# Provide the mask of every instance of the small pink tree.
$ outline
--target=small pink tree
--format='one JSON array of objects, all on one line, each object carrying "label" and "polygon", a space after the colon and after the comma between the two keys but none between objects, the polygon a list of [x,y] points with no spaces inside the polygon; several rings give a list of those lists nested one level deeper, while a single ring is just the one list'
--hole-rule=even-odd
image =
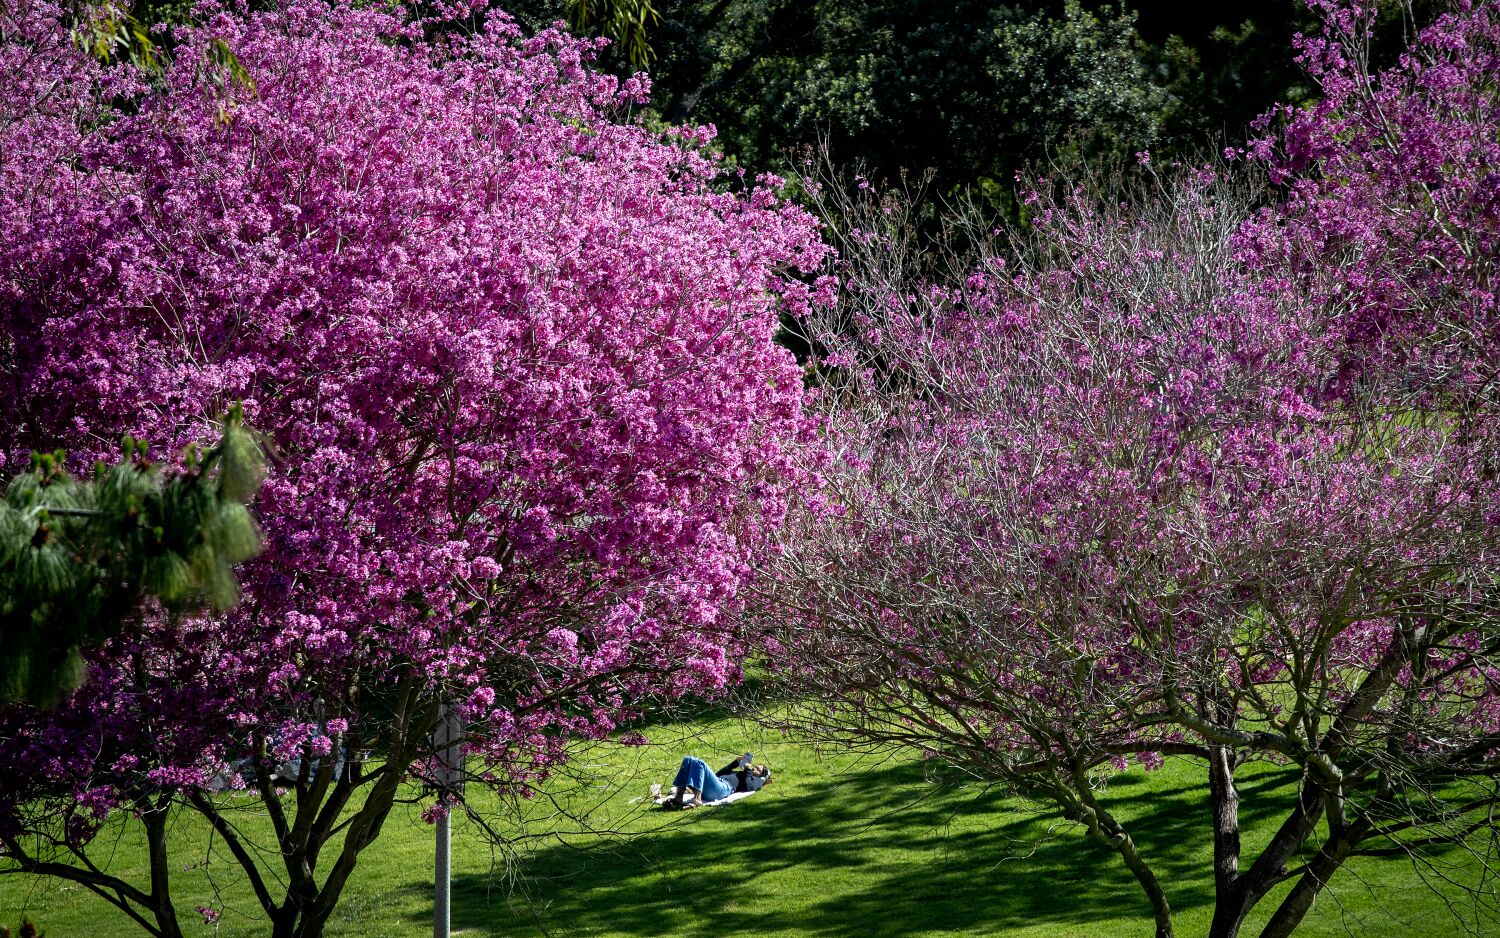
[{"label": "small pink tree", "polygon": [[[254,14],[230,7],[177,34],[172,62],[149,87],[126,70],[106,71],[72,48],[55,6],[24,0],[0,13],[0,70],[27,78],[0,91],[0,206],[8,217],[0,246],[0,448],[14,462],[36,447],[64,446],[84,460],[125,431],[175,450],[233,401],[264,434],[271,465],[258,505],[266,552],[244,571],[245,603],[221,618],[149,617],[95,658],[88,684],[54,714],[16,708],[0,714],[0,867],[80,882],[158,935],[181,935],[165,831],[172,814],[200,813],[243,869],[275,936],[317,936],[409,778],[426,778],[440,704],[459,701],[472,777],[502,791],[523,792],[565,760],[570,740],[601,738],[650,701],[713,690],[734,679],[742,641],[730,624],[749,559],[781,521],[788,492],[802,480],[791,454],[806,437],[799,366],[771,340],[781,311],[804,303],[791,269],[815,266],[824,252],[810,218],[773,195],[774,179],[744,189],[704,153],[709,131],[649,132],[627,118],[647,86],[590,71],[593,47],[552,31],[524,39],[502,13],[477,9],[434,23],[386,8],[309,1]],[[122,811],[145,827],[150,881],[135,882],[94,865],[83,849],[104,819]],[[233,816],[246,799],[216,792],[244,781],[278,842],[252,844]]]},{"label": "small pink tree", "polygon": [[[827,212],[842,220],[843,301],[808,320],[809,336],[823,352],[819,399],[834,450],[823,494],[801,506],[770,566],[766,628],[787,650],[786,680],[809,702],[792,722],[805,733],[855,744],[918,747],[1054,806],[1127,864],[1151,902],[1158,936],[1172,934],[1171,896],[1108,795],[1107,780],[1133,757],[1153,766],[1166,754],[1199,759],[1207,768],[1216,900],[1211,935],[1235,936],[1255,906],[1274,895],[1265,935],[1289,935],[1351,857],[1397,855],[1430,865],[1445,849],[1492,837],[1500,754],[1500,531],[1500,327],[1495,297],[1500,151],[1500,3],[1464,5],[1422,32],[1397,66],[1377,76],[1367,69],[1370,12],[1364,5],[1329,5],[1327,30],[1302,47],[1328,98],[1246,149],[1286,187],[1268,192],[1213,172],[1136,170],[1136,182],[1044,183],[1026,198],[1031,226],[1002,251],[979,229],[950,242],[984,245],[977,259],[916,248],[900,202],[861,197]],[[1266,807],[1280,823],[1253,851],[1241,842],[1237,772],[1258,762],[1297,769],[1296,794]],[[1477,932],[1493,919],[1495,896],[1480,886],[1468,925]]]}]

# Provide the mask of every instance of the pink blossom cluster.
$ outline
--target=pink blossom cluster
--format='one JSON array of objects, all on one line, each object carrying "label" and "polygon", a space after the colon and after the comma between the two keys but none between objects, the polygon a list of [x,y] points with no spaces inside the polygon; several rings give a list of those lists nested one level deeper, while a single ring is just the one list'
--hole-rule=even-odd
[{"label": "pink blossom cluster", "polygon": [[[205,8],[198,26],[176,30],[171,60],[154,80],[101,65],[71,44],[61,8],[42,0],[18,0],[0,12],[0,367],[0,454],[13,470],[33,448],[65,447],[83,465],[130,431],[169,453],[204,435],[227,405],[240,400],[272,459],[257,509],[267,549],[242,572],[246,598],[228,617],[150,621],[96,657],[89,684],[58,712],[0,714],[0,829],[19,831],[40,799],[88,795],[67,811],[89,816],[141,789],[193,791],[259,743],[274,760],[376,744],[392,687],[414,680],[424,695],[464,701],[472,759],[519,785],[564,757],[569,738],[603,736],[652,696],[711,691],[734,679],[743,644],[732,621],[750,559],[782,521],[788,493],[805,480],[794,456],[810,437],[798,363],[772,340],[781,313],[805,311],[808,291],[796,279],[825,255],[810,216],[780,199],[774,177],[747,186],[721,171],[705,129],[651,131],[629,117],[648,89],[643,76],[622,83],[589,67],[597,46],[550,30],[528,38],[500,11],[464,10],[478,30],[416,19],[397,6],[326,2]],[[248,82],[228,69],[219,47],[231,49]]]}]

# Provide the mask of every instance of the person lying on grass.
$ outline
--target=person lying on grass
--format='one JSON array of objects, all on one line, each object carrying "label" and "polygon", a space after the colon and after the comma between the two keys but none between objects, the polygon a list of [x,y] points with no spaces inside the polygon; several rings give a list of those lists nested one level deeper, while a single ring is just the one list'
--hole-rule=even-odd
[{"label": "person lying on grass", "polygon": [[666,807],[688,808],[724,799],[737,792],[755,792],[771,782],[771,774],[768,766],[763,763],[751,763],[752,754],[747,752],[716,773],[710,772],[708,764],[702,759],[692,756],[684,757],[674,781],[674,793]]}]

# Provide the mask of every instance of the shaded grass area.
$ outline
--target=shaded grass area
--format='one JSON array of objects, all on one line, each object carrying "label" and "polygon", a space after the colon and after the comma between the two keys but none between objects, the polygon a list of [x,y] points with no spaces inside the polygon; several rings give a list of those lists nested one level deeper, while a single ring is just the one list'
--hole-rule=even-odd
[{"label": "shaded grass area", "polygon": [[[656,726],[646,749],[600,748],[579,759],[589,773],[573,786],[559,785],[559,800],[526,807],[538,839],[519,845],[525,855],[518,880],[504,877],[503,852],[490,849],[474,822],[454,819],[454,931],[472,936],[715,936],[750,928],[759,936],[975,935],[1100,936],[1150,934],[1149,907],[1115,855],[1091,844],[1055,814],[911,757],[826,756],[720,714],[699,721]],[[1107,802],[1124,817],[1170,892],[1182,936],[1206,932],[1212,900],[1203,773],[1195,764],[1176,759],[1158,773],[1132,771],[1111,780]],[[418,806],[402,806],[363,862],[328,931],[331,936],[419,936],[431,933],[432,828],[420,821]],[[1460,931],[1447,908],[1405,861],[1359,864],[1318,905],[1304,930],[1307,935],[1447,935]],[[749,799],[725,807],[676,813],[651,810],[643,798],[648,782],[667,779],[681,755],[692,753],[721,763],[747,747],[773,766],[776,783]],[[59,883],[0,876],[0,924],[28,914],[56,938],[80,934],[98,938],[139,934],[121,915],[80,889]],[[229,864],[216,856],[205,830],[184,814],[172,835],[187,868],[174,876],[180,910],[208,904],[223,908],[219,936],[264,935]],[[1293,777],[1271,769],[1245,776],[1242,792],[1248,850],[1268,839],[1293,789]],[[142,878],[145,871],[142,846],[128,834],[113,832],[99,841],[99,855]],[[1479,874],[1475,861],[1454,853],[1454,876],[1471,880]],[[590,806],[590,833],[559,812]],[[480,800],[481,814],[499,812],[500,804]],[[1500,921],[1479,921],[1479,930],[1500,930]]]}]

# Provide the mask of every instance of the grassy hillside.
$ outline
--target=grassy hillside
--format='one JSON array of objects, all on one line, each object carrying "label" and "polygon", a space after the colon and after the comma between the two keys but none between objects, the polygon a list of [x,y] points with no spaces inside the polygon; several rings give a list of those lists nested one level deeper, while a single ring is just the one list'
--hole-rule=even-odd
[{"label": "grassy hillside", "polygon": [[[937,785],[931,766],[913,758],[826,757],[735,720],[657,727],[647,749],[600,749],[582,758],[595,777],[582,786],[558,785],[558,802],[529,805],[536,833],[578,827],[555,811],[597,805],[590,817],[598,832],[543,837],[521,844],[526,859],[515,881],[472,821],[455,820],[454,932],[477,936],[709,936],[750,928],[757,935],[869,936],[876,935],[1136,936],[1151,933],[1148,906],[1116,857],[1085,842],[1073,827],[977,784]],[[1196,808],[1204,787],[1199,767],[1180,760],[1155,773],[1131,772],[1112,781],[1109,794],[1167,884],[1183,936],[1204,933],[1211,910],[1207,818]],[[402,806],[364,862],[328,931],[334,936],[419,936],[431,934],[432,828],[420,821],[418,806]],[[1319,904],[1304,934],[1373,936],[1440,935],[1459,931],[1440,897],[1431,894],[1409,862],[1391,861],[1358,865]],[[674,813],[646,809],[646,785],[666,777],[684,752],[724,761],[748,747],[774,766],[777,783],[749,799],[720,808]],[[26,913],[53,938],[143,935],[108,905],[75,887],[18,876],[0,876],[0,922],[13,924]],[[262,935],[229,861],[217,858],[205,830],[184,816],[175,833],[186,869],[175,875],[180,909],[221,901],[225,910],[217,933],[225,938]],[[1267,799],[1283,805],[1293,779],[1279,772],[1247,777],[1243,792],[1249,849],[1275,824]],[[96,854],[114,867],[145,873],[140,844],[113,829],[98,841]],[[1454,854],[1454,875],[1473,880],[1477,865]],[[1500,919],[1479,919],[1480,930],[1500,929]]]}]

